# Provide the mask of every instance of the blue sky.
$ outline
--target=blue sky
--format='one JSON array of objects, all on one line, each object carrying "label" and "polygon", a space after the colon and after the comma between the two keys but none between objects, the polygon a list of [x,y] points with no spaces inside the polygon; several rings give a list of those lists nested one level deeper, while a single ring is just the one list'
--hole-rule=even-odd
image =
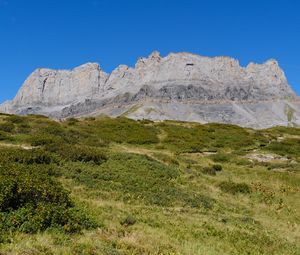
[{"label": "blue sky", "polygon": [[65,69],[69,69],[87,62],[98,62],[105,71],[109,72],[120,64],[134,65],[138,57],[148,55],[154,50],[159,50],[163,56],[171,52],[186,51],[208,56],[225,55],[237,58],[243,66],[252,61],[261,63],[270,58],[274,58],[278,60],[294,90],[300,95],[300,1],[295,0],[159,0],[5,0],[0,0],[0,102],[13,97],[26,78],[35,68],[42,67]]}]

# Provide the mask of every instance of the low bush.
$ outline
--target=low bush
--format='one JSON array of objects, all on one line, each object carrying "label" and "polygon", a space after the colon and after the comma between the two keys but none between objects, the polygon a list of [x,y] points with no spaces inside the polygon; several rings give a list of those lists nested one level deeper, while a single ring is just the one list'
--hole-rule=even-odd
[{"label": "low bush", "polygon": [[1,154],[0,155],[0,162],[20,163],[21,164],[48,164],[56,162],[56,160],[54,156],[48,152],[42,149],[24,150],[25,149],[13,148],[7,148],[0,150]]},{"label": "low bush", "polygon": [[215,165],[204,167],[202,167],[197,165],[195,166],[196,170],[200,170],[200,172],[204,174],[209,175],[215,176],[217,172],[221,171],[222,170],[222,166],[218,164],[213,164]]},{"label": "low bush", "polygon": [[175,187],[172,181],[179,175],[179,171],[175,168],[167,166],[146,156],[131,154],[115,154],[110,157],[107,162],[106,161],[92,178],[95,178],[108,188],[109,187],[114,191],[118,191],[121,197],[127,202],[143,201],[147,203],[159,205],[168,205],[173,203],[177,199],[181,198],[176,196],[180,194],[179,189]]},{"label": "low bush", "polygon": [[94,117],[87,117],[83,120],[88,121],[95,121],[97,119]]},{"label": "low bush", "polygon": [[300,130],[299,126],[298,128],[293,127],[292,129],[292,127],[276,126],[277,127],[270,128],[264,131],[271,134],[272,135],[276,134],[279,135],[286,134],[299,136],[300,134]]},{"label": "low bush", "polygon": [[92,162],[98,165],[99,165],[107,160],[107,157],[103,149],[99,149],[99,148],[81,145],[56,144],[52,144],[47,146],[46,149],[59,155],[62,159],[75,162],[77,161],[82,162]]},{"label": "low bush", "polygon": [[66,205],[58,205],[51,203],[45,203],[41,202],[34,206],[30,205],[24,206],[19,209],[4,213],[0,213],[0,228],[5,230],[14,231],[18,231],[28,233],[35,233],[39,231],[43,231],[49,228],[56,228],[65,232],[70,233],[80,232],[84,228],[89,229],[94,228],[98,225],[90,219],[79,208],[64,206]]},{"label": "low bush", "polygon": [[262,143],[266,144],[266,137],[261,133],[249,130],[233,125],[219,124],[213,123],[202,125],[197,124],[186,126],[171,124],[166,122],[159,125],[159,127],[163,129],[166,134],[166,136],[162,142],[170,149],[180,152],[185,152],[194,153],[206,151],[218,151],[223,148],[228,148],[232,150],[237,150],[241,148],[245,149],[251,147],[260,145]]},{"label": "low bush", "polygon": [[52,122],[48,124],[44,127],[40,129],[40,132],[56,136],[59,136],[64,137],[65,133],[65,128],[64,130],[63,126],[56,122]]},{"label": "low bush", "polygon": [[75,118],[68,118],[66,121],[67,125],[72,126],[79,122],[79,120]]},{"label": "low bush", "polygon": [[33,135],[28,139],[28,142],[33,146],[42,146],[51,144],[60,142],[63,139],[54,135],[43,133],[38,133]]},{"label": "low bush", "polygon": [[31,132],[31,128],[29,124],[27,123],[22,123],[18,125],[16,129],[15,133],[20,134],[30,134]]},{"label": "low bush", "polygon": [[214,164],[213,166],[212,164],[212,169],[213,169],[217,172],[222,171],[223,167],[222,169],[222,165],[218,164]]},{"label": "low bush", "polygon": [[281,141],[274,141],[264,148],[264,149],[278,154],[283,156],[296,157],[294,158],[299,157],[300,145],[300,139],[298,138],[288,138]]},{"label": "low bush", "polygon": [[219,186],[223,192],[229,193],[232,194],[242,193],[245,194],[251,193],[251,189],[249,185],[245,183],[235,183],[231,181],[224,181],[219,184]]},{"label": "low bush", "polygon": [[26,117],[21,116],[17,115],[11,115],[7,117],[7,121],[13,123],[18,124],[25,123],[27,121]]},{"label": "low bush", "polygon": [[213,205],[216,202],[213,199],[205,195],[197,194],[193,194],[195,195],[190,195],[188,199],[187,200],[188,204],[187,205],[191,206],[193,208],[198,208],[203,207],[205,209],[212,209]]},{"label": "low bush", "polygon": [[12,140],[11,136],[9,136],[6,132],[0,131],[0,141],[2,141],[9,140],[7,141]]},{"label": "low bush", "polygon": [[212,175],[212,176],[216,175],[216,170],[214,168],[210,167],[203,167],[201,171],[202,173],[208,175]]},{"label": "low bush", "polygon": [[215,162],[229,162],[231,160],[231,156],[227,154],[221,153],[216,153],[218,154],[214,154],[209,157]]},{"label": "low bush", "polygon": [[0,123],[0,131],[2,131],[10,133],[14,130],[15,127],[13,123],[7,122],[3,122],[5,123]]},{"label": "low bush", "polygon": [[0,232],[8,232],[19,231],[29,233],[34,233],[55,227],[63,230],[67,232],[75,232],[79,231],[83,228],[88,228],[95,227],[96,223],[89,219],[85,214],[75,207],[69,196],[69,194],[59,183],[37,168],[33,166],[24,166],[13,164],[8,165],[10,166],[0,167]]},{"label": "low bush", "polygon": [[65,191],[58,182],[56,182],[45,174],[44,174],[35,167],[24,166],[16,165],[11,165],[1,168],[0,179],[0,211],[8,211],[14,209],[18,209],[23,206],[28,205],[36,206],[40,202],[46,202],[63,205],[71,206],[71,201],[68,196],[68,192]]},{"label": "low bush", "polygon": [[123,117],[120,117],[115,119],[109,118],[103,118],[90,122],[89,121],[89,125],[81,126],[81,130],[85,131],[89,134],[93,133],[92,134],[101,139],[105,141],[121,143],[142,144],[151,144],[160,142],[157,136],[158,132],[156,128],[152,126],[144,125],[143,123],[128,119]]},{"label": "low bush", "polygon": [[[98,167],[83,165],[76,163],[70,163],[64,173],[68,178],[72,178],[82,185],[85,184],[87,188],[99,191],[104,198],[107,196],[111,199],[118,200],[122,200],[127,203],[150,204],[160,206],[170,206],[175,205],[199,207],[203,207],[207,206],[207,200],[203,200],[201,196],[184,189],[175,182],[180,173],[179,169],[174,165],[166,165],[147,156],[143,155],[124,153],[118,153],[116,154],[111,154],[107,161],[102,164]],[[214,202],[210,201],[211,205]]]},{"label": "low bush", "polygon": [[120,224],[124,226],[131,226],[135,224],[136,222],[136,220],[134,216],[130,215],[125,218],[126,219],[121,220]]}]

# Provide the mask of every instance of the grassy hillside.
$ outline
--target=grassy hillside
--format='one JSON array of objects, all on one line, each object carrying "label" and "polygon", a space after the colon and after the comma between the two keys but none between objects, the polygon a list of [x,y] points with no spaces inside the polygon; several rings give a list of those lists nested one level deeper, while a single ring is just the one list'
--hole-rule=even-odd
[{"label": "grassy hillside", "polygon": [[63,122],[56,122],[42,116],[26,116],[0,115],[0,254],[191,254],[300,254],[300,129],[279,127],[259,131],[231,125],[213,124],[202,125],[194,123],[167,121],[163,122],[135,121],[124,118],[111,119],[105,117],[67,120]]}]

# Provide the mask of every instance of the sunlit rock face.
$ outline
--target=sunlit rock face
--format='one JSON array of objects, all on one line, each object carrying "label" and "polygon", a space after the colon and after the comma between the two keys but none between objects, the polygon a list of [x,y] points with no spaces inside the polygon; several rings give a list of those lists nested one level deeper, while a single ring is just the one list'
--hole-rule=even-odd
[{"label": "sunlit rock face", "polygon": [[40,105],[51,106],[64,105],[89,98],[91,98],[93,94],[97,94],[101,88],[104,85],[108,75],[101,70],[98,64],[85,64],[70,71],[62,70],[39,69],[33,72],[28,78],[17,94],[13,101],[13,105],[22,107],[25,106],[31,106]]},{"label": "sunlit rock face", "polygon": [[123,115],[136,119],[148,118],[154,120],[172,119],[202,122],[218,122],[238,124],[244,126],[260,128],[278,125],[300,125],[300,108],[298,99],[290,87],[284,74],[276,60],[270,60],[262,64],[251,63],[246,67],[241,67],[236,59],[225,57],[205,57],[188,53],[172,53],[162,58],[158,52],[154,52],[147,58],[140,58],[133,69],[125,65],[121,65],[109,74],[105,73],[98,64],[90,63],[78,67],[72,70],[61,70],[39,69],[33,72],[25,82],[13,100],[6,102],[0,106],[0,110],[7,113],[26,114],[32,113],[43,114],[57,118],[76,116],[94,115],[102,113],[114,116]]}]

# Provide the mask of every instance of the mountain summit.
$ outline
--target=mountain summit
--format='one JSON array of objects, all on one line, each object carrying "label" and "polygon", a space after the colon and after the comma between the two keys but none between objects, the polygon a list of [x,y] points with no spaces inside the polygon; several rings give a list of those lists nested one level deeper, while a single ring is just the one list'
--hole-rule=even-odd
[{"label": "mountain summit", "polygon": [[97,63],[89,63],[70,70],[37,69],[29,76],[12,101],[8,101],[0,105],[0,112],[19,114],[42,114],[56,118],[73,117],[101,114],[101,113],[113,116],[123,115],[133,119],[172,120],[194,121],[203,123],[210,122],[230,123],[248,127],[263,128],[278,125],[300,125],[300,102],[289,85],[283,71],[279,66],[276,60],[270,60],[262,64],[251,63],[246,67],[241,67],[237,60],[227,57],[205,57],[188,53],[172,53],[165,57],[161,57],[159,52],[154,52],[147,58],[140,58],[133,69],[125,65],[121,65],[109,74],[103,71]]}]

